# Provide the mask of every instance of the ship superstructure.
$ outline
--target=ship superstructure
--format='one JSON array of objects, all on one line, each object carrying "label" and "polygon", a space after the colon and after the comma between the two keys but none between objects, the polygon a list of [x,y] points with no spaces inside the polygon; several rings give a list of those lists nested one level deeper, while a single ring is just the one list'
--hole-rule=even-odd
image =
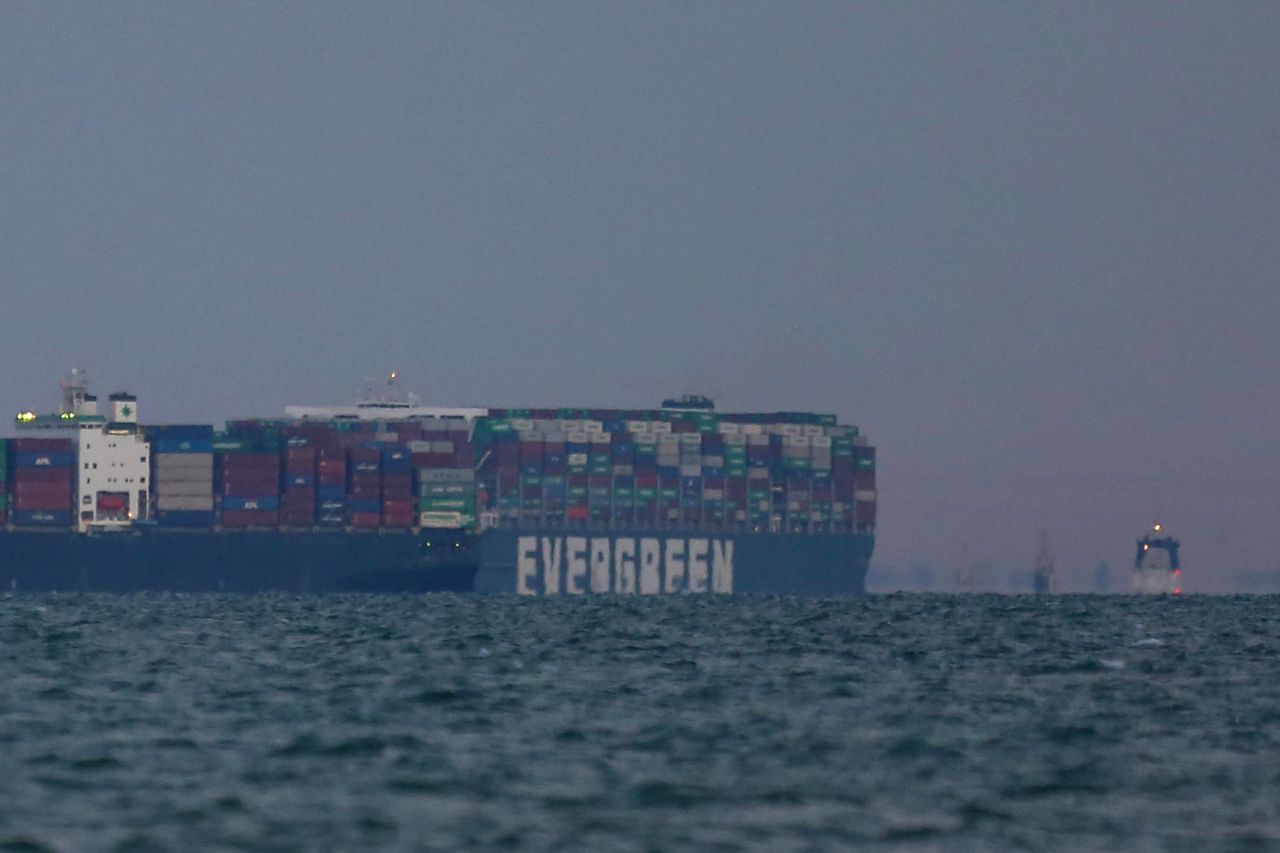
[{"label": "ship superstructure", "polygon": [[1182,591],[1182,572],[1179,554],[1180,543],[1165,531],[1163,524],[1156,522],[1150,532],[1137,541],[1132,583],[1134,592],[1145,594],[1161,594],[1180,595]]}]

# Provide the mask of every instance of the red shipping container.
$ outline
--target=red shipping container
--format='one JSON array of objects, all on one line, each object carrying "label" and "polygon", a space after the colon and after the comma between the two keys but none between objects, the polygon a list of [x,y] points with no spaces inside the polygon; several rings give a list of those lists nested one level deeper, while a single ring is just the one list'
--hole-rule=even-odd
[{"label": "red shipping container", "polygon": [[376,528],[381,526],[381,513],[359,512],[353,512],[349,514],[349,522],[352,527],[365,528]]},{"label": "red shipping container", "polygon": [[381,475],[376,473],[352,473],[349,479],[351,487],[356,487],[371,488],[375,490],[380,489],[381,479]]},{"label": "red shipping container", "polygon": [[380,463],[381,455],[379,449],[370,448],[354,447],[349,450],[348,456],[351,463]]},{"label": "red shipping container", "polygon": [[315,487],[291,487],[282,492],[282,499],[287,502],[290,501],[306,501],[315,502],[317,493]]},{"label": "red shipping container", "polygon": [[279,519],[279,524],[283,526],[292,527],[310,527],[315,525],[315,512],[295,511],[292,512],[281,512]]},{"label": "red shipping container", "polygon": [[317,484],[320,486],[333,486],[342,487],[345,491],[346,483],[346,478],[344,473],[323,473],[317,475]]},{"label": "red shipping container", "polygon": [[383,514],[396,514],[411,513],[414,508],[412,500],[384,500],[382,503]]},{"label": "red shipping container", "polygon": [[321,463],[341,463],[345,466],[346,452],[344,447],[339,443],[317,446],[317,455]]},{"label": "red shipping container", "polygon": [[384,514],[382,526],[388,528],[406,529],[414,527],[414,516],[412,512],[400,515],[388,515]]},{"label": "red shipping container", "polygon": [[876,503],[869,501],[856,501],[855,506],[855,516],[856,524],[859,528],[871,526],[875,524],[876,512]]},{"label": "red shipping container", "polygon": [[7,487],[4,481],[0,478],[0,495],[6,494],[6,489]]},{"label": "red shipping container", "polygon": [[571,520],[586,520],[589,514],[589,510],[587,506],[569,506],[566,510],[566,517]]},{"label": "red shipping container", "polygon": [[279,513],[274,510],[239,510],[235,511],[225,510],[221,514],[221,523],[224,527],[277,526],[279,521]]},{"label": "red shipping container", "polygon": [[70,453],[72,449],[71,439],[61,438],[16,438],[8,440],[9,449],[14,452],[52,453]]},{"label": "red shipping container", "polygon": [[353,485],[348,488],[347,493],[349,497],[354,498],[381,499],[382,495],[380,486]]},{"label": "red shipping container", "polygon": [[72,487],[70,482],[55,482],[35,481],[31,482],[19,481],[14,483],[14,495],[19,496],[33,496],[60,497],[69,502],[72,494]]},{"label": "red shipping container", "polygon": [[73,470],[68,467],[52,467],[42,466],[40,467],[23,467],[14,469],[14,483],[71,483]]},{"label": "red shipping container", "polygon": [[453,468],[458,467],[456,463],[456,457],[454,453],[413,453],[413,459],[415,467],[432,468]]},{"label": "red shipping container", "polygon": [[276,495],[280,493],[279,479],[273,476],[250,476],[225,474],[223,480],[221,493],[225,495],[242,496],[253,496]]},{"label": "red shipping container", "polygon": [[43,494],[18,494],[13,501],[13,509],[20,511],[43,510],[48,511],[70,511],[72,507],[72,502],[69,494],[63,496]]}]

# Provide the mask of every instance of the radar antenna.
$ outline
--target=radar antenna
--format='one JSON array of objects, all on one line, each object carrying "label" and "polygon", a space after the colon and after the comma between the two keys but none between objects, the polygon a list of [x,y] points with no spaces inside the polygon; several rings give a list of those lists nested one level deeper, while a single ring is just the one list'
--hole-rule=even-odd
[{"label": "radar antenna", "polygon": [[74,367],[70,371],[67,377],[59,382],[62,395],[60,414],[76,414],[80,412],[88,392],[88,379],[86,371],[82,368]]}]

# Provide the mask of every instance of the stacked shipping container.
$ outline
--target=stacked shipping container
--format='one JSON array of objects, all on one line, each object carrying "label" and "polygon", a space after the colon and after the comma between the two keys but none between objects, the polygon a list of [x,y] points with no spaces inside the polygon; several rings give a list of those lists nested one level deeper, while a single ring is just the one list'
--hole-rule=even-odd
[{"label": "stacked shipping container", "polygon": [[11,520],[15,525],[33,526],[69,527],[72,521],[74,465],[71,440],[59,438],[19,438],[8,441],[13,488]]},{"label": "stacked shipping container", "polygon": [[[673,410],[510,409],[472,421],[436,417],[396,423],[251,421],[228,422],[226,432],[215,435],[209,426],[151,427],[153,515],[161,525],[205,527],[342,527],[372,530],[474,526],[482,512],[503,526],[695,528],[837,534],[872,531],[875,521],[875,452],[853,427],[837,425],[833,416],[793,413],[739,415]],[[0,454],[0,523],[70,525],[73,462],[69,440],[24,438],[10,441],[7,454]]]},{"label": "stacked shipping container", "polygon": [[208,527],[214,524],[214,463],[212,427],[207,425],[171,425],[147,428],[145,433],[151,444],[152,484],[154,519],[162,527]]}]

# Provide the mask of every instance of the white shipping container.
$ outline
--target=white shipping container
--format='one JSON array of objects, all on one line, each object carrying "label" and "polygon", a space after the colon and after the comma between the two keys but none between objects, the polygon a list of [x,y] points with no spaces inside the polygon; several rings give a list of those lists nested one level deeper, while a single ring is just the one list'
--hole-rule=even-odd
[{"label": "white shipping container", "polygon": [[440,511],[426,511],[419,514],[419,527],[438,529],[447,528],[451,529],[462,527],[462,514],[458,512]]},{"label": "white shipping container", "polygon": [[747,445],[748,436],[741,434],[736,435],[727,435],[724,439],[724,445],[727,447],[743,447]]},{"label": "white shipping container", "polygon": [[427,441],[413,441],[408,443],[408,448],[411,453],[427,453],[431,452],[431,443]]},{"label": "white shipping container", "polygon": [[679,434],[679,440],[682,445],[696,446],[701,447],[701,433],[694,432],[692,433],[683,433]]},{"label": "white shipping container", "polygon": [[670,422],[662,421],[650,422],[650,431],[659,434],[671,434],[671,426]]},{"label": "white shipping container", "polygon": [[155,493],[157,497],[196,496],[213,496],[213,482],[209,480],[192,482],[167,482],[155,484]]},{"label": "white shipping container", "polygon": [[770,442],[770,436],[766,434],[761,433],[759,434],[749,434],[746,436],[748,446],[768,446]]},{"label": "white shipping container", "polygon": [[659,445],[665,447],[679,445],[680,443],[680,434],[662,433],[657,435],[657,438]]},{"label": "white shipping container", "polygon": [[207,469],[212,470],[213,464],[213,453],[183,453],[179,454],[171,453],[159,453],[154,455],[155,467],[159,470],[186,469]]},{"label": "white shipping container", "polygon": [[543,434],[531,429],[517,432],[517,440],[521,442],[528,442],[533,443],[545,441]]},{"label": "white shipping container", "polygon": [[704,488],[703,491],[703,500],[723,500],[724,493],[724,489]]},{"label": "white shipping container", "polygon": [[638,433],[634,435],[636,445],[658,445],[658,436],[650,433]]},{"label": "white shipping container", "polygon": [[430,444],[432,453],[452,453],[454,450],[454,442],[450,441],[432,441]]},{"label": "white shipping container", "polygon": [[737,436],[742,434],[741,425],[733,422],[723,422],[718,424],[718,431],[725,436]]},{"label": "white shipping container", "polygon": [[589,420],[585,420],[582,424],[582,431],[591,434],[598,434],[604,432],[603,423],[599,421]]},{"label": "white shipping container", "polygon": [[511,419],[510,424],[513,431],[520,432],[528,432],[533,430],[533,421],[529,419],[517,418],[519,419]]},{"label": "white shipping container", "polygon": [[830,448],[832,445],[832,441],[830,437],[824,436],[816,436],[812,438],[812,446],[816,448]]},{"label": "white shipping container", "polygon": [[611,444],[611,433],[591,433],[591,444],[596,445],[604,445]]},{"label": "white shipping container", "polygon": [[724,468],[724,456],[717,456],[707,455],[702,457],[702,464],[704,467],[719,468]]},{"label": "white shipping container", "polygon": [[542,433],[559,432],[559,421],[552,419],[534,419],[532,422],[534,431]]},{"label": "white shipping container", "polygon": [[584,466],[588,464],[588,454],[582,453],[571,453],[567,455],[567,464],[575,466]]},{"label": "white shipping container", "polygon": [[628,432],[635,434],[646,434],[650,432],[649,423],[644,421],[638,421],[630,420],[626,422],[626,428]]},{"label": "white shipping container", "polygon": [[824,433],[824,428],[820,425],[811,425],[807,424],[803,426],[803,435],[810,437],[822,436]]},{"label": "white shipping container", "polygon": [[684,477],[697,477],[701,476],[701,464],[680,464],[680,475]]},{"label": "white shipping container", "polygon": [[579,444],[586,444],[590,442],[590,439],[587,433],[579,431],[568,432],[568,442]]},{"label": "white shipping container", "polygon": [[756,468],[748,468],[748,479],[753,480],[769,480],[770,473],[768,468]]},{"label": "white shipping container", "polygon": [[807,448],[811,446],[811,441],[809,437],[805,436],[789,436],[784,439],[784,447],[800,447]]},{"label": "white shipping container", "polygon": [[877,497],[877,492],[874,490],[857,490],[854,494],[855,501],[872,502],[876,501]]},{"label": "white shipping container", "polygon": [[576,419],[561,419],[557,421],[559,428],[562,432],[570,433],[579,432],[581,431],[581,421]]},{"label": "white shipping container", "polygon": [[787,436],[793,436],[797,437],[803,435],[802,425],[796,424],[779,424],[777,428],[778,433]]},{"label": "white shipping container", "polygon": [[627,464],[615,464],[612,468],[613,474],[616,476],[623,476],[632,475],[634,472],[634,466]]},{"label": "white shipping container", "polygon": [[754,436],[766,435],[766,431],[763,424],[741,424],[741,432],[743,435]]},{"label": "white shipping container", "polygon": [[474,482],[475,472],[469,468],[418,468],[418,482],[423,483],[456,482]]},{"label": "white shipping container", "polygon": [[211,494],[200,496],[159,496],[155,502],[155,509],[160,510],[193,511],[212,511],[214,506],[214,499]]},{"label": "white shipping container", "polygon": [[567,434],[553,429],[542,434],[542,441],[550,443],[563,443],[567,441]]}]

